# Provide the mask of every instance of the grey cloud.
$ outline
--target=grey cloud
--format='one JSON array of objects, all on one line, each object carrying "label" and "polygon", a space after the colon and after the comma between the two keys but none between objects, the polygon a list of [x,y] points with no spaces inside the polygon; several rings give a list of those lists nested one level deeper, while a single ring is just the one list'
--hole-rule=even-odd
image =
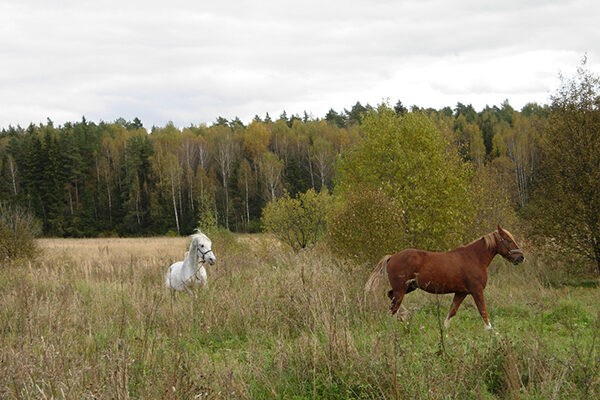
[{"label": "grey cloud", "polygon": [[560,70],[575,65],[586,51],[592,68],[600,66],[600,32],[594,20],[600,8],[596,1],[508,1],[497,3],[474,1],[312,1],[301,2],[224,0],[210,4],[176,0],[167,3],[155,1],[37,1],[23,0],[0,3],[0,13],[6,21],[0,28],[0,127],[44,120],[47,116],[58,122],[68,117],[110,120],[120,117],[144,116],[143,121],[151,125],[160,125],[171,119],[179,125],[213,121],[217,116],[250,118],[255,114],[308,111],[320,117],[331,107],[348,107],[356,101],[376,103],[388,97],[423,106],[452,105],[457,101],[481,106],[503,95],[520,102],[527,96],[536,101],[543,100]]}]

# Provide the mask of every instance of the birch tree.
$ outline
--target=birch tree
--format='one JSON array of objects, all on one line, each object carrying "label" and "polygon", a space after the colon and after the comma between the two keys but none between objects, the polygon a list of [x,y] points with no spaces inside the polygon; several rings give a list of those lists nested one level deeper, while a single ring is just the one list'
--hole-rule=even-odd
[{"label": "birch tree", "polygon": [[243,202],[244,204],[245,217],[243,221],[246,227],[246,229],[250,220],[250,199],[254,196],[255,192],[255,187],[254,182],[255,180],[252,168],[246,159],[242,159],[242,160],[238,169],[238,176],[237,178],[238,190],[243,194],[244,198]]},{"label": "birch tree", "polygon": [[561,77],[561,85],[552,97],[549,124],[541,139],[540,169],[536,181],[535,199],[532,209],[532,221],[538,234],[543,234],[556,239],[564,249],[568,249],[583,255],[595,264],[596,271],[600,276],[600,77],[587,70],[585,58],[574,77]]},{"label": "birch tree", "polygon": [[283,189],[282,184],[282,174],[284,166],[283,162],[277,156],[277,155],[271,152],[267,152],[263,156],[260,163],[260,172],[262,177],[265,190],[265,197],[266,201],[273,201],[281,194]]},{"label": "birch tree", "polygon": [[216,143],[215,158],[221,178],[222,187],[224,192],[224,217],[225,227],[229,230],[229,212],[230,208],[229,191],[229,183],[233,168],[235,154],[235,150],[233,136],[229,128],[222,126],[217,126],[217,132],[215,138]]}]

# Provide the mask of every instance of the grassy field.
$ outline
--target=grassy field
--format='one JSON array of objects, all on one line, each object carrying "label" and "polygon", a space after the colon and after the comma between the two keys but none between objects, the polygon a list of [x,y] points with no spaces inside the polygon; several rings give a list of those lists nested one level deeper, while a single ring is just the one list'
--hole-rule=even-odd
[{"label": "grassy field", "polygon": [[513,267],[498,258],[491,266],[486,298],[495,333],[485,331],[471,297],[466,299],[448,331],[439,329],[451,302],[451,295],[436,296],[417,291],[404,298],[409,315],[407,324],[387,315],[387,302],[383,292],[365,299],[362,288],[373,266],[340,261],[319,248],[295,254],[268,237],[221,235],[212,239],[218,263],[208,268],[209,287],[191,296],[179,293],[173,301],[163,286],[163,275],[171,262],[182,259],[189,243],[186,238],[102,239],[77,240],[49,239],[40,241],[43,252],[36,263],[23,262],[0,265],[0,398],[81,399],[391,399],[587,399],[600,396],[600,290],[594,283],[577,286],[547,285],[549,267],[531,251],[525,264]]}]

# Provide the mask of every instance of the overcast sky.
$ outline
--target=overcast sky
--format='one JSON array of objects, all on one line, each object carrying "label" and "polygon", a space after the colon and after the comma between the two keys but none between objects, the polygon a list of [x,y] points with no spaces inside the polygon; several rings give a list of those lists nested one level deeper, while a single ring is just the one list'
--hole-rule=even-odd
[{"label": "overcast sky", "polygon": [[586,53],[590,70],[600,72],[600,0],[509,0],[497,1],[473,0],[450,1],[326,0],[315,1],[237,0],[200,1],[190,0],[0,0],[0,128],[52,120],[57,124],[85,118],[96,122],[140,118],[146,127],[163,126],[170,120],[180,127],[214,122],[218,116],[249,122],[255,114],[277,117],[282,113],[323,117],[330,108],[340,111],[357,103],[376,105],[384,101],[424,107],[454,107],[457,102],[473,105],[478,111],[486,105],[500,105],[506,98],[516,110],[529,102],[548,103],[550,94],[557,88],[559,72],[571,76]]}]

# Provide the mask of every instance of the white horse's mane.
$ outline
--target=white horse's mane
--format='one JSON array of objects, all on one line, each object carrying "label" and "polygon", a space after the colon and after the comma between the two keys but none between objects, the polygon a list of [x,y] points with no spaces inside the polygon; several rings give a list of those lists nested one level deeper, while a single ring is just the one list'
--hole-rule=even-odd
[{"label": "white horse's mane", "polygon": [[193,231],[196,232],[191,235],[190,236],[192,240],[192,243],[195,239],[196,241],[204,239],[210,241],[210,240],[207,235],[202,232],[199,228],[198,228]]},{"label": "white horse's mane", "polygon": [[192,241],[197,240],[203,239],[207,239],[208,241],[208,237],[203,233],[198,231],[198,232],[191,235]]}]

